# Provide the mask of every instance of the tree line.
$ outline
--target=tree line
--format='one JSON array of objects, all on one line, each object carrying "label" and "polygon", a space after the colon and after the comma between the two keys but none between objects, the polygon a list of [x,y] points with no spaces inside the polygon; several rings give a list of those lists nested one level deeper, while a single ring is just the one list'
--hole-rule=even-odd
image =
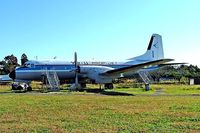
[{"label": "tree line", "polygon": [[24,54],[26,53],[22,54],[21,59],[21,64],[18,63],[18,61],[17,57],[12,54],[4,57],[4,58],[1,62],[0,60],[0,65],[2,66],[0,70],[0,75],[3,75],[8,74],[12,71],[18,66],[23,65],[27,60],[28,62],[28,58],[26,54]]},{"label": "tree line", "polygon": [[193,78],[200,78],[200,68],[197,67],[199,66],[191,65],[177,65],[175,66],[168,66],[162,67],[162,68],[157,70],[150,73],[152,77],[155,80],[153,81],[158,81],[158,83],[161,78],[163,78],[174,79],[179,81],[183,78],[188,78],[186,79]]}]

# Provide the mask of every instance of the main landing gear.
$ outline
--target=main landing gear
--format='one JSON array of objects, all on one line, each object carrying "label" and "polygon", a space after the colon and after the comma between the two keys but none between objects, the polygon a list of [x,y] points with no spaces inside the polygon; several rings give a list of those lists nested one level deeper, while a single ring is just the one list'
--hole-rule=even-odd
[{"label": "main landing gear", "polygon": [[104,88],[107,89],[113,89],[113,84],[111,83],[106,83],[105,85],[104,83]]}]

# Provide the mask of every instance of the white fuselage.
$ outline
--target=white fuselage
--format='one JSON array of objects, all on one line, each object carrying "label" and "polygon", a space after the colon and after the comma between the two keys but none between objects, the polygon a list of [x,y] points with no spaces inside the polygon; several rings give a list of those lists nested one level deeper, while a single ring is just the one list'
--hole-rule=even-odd
[{"label": "white fuselage", "polygon": [[[66,64],[62,62],[62,63],[57,62],[47,63],[35,63],[31,61],[30,61],[26,63],[24,67],[22,67],[16,68],[16,79],[21,80],[40,80],[42,79],[42,75],[46,75],[47,72],[56,72],[60,80],[73,79],[74,79],[75,75],[75,67],[73,63],[66,63]],[[107,78],[99,75],[99,73],[101,73],[111,70],[124,67],[130,66],[130,64],[112,63],[101,63],[97,66],[98,65],[88,64],[84,64],[80,65],[80,72],[79,77],[82,78],[87,78],[95,80],[98,83],[111,81],[115,78],[117,78],[121,76],[122,75],[115,76],[111,78]],[[124,77],[131,76],[137,72],[133,71],[135,72],[124,73],[123,75]],[[144,70],[148,70],[152,69],[155,70],[155,68],[149,68],[147,69],[142,69]]]}]

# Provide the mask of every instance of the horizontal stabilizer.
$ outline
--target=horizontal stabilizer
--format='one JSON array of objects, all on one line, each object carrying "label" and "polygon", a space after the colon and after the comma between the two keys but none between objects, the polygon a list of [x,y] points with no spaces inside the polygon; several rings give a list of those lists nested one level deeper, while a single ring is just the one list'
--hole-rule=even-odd
[{"label": "horizontal stabilizer", "polygon": [[157,66],[162,67],[167,66],[178,65],[184,65],[189,63],[167,63],[165,64],[161,64]]},{"label": "horizontal stabilizer", "polygon": [[157,60],[148,62],[135,65],[133,65],[126,67],[121,68],[107,71],[107,72],[102,73],[99,75],[108,76],[113,76],[123,73],[127,72],[131,72],[136,71],[143,68],[148,67],[155,65],[159,65],[167,62],[173,61],[173,59],[159,59],[161,60]]}]

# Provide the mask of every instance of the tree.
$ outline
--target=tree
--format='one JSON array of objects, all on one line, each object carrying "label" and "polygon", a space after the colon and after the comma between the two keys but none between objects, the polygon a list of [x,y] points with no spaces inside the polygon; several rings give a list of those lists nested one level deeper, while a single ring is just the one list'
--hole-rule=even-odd
[{"label": "tree", "polygon": [[28,58],[26,54],[24,52],[21,57],[21,65],[24,65],[25,62],[28,61]]},{"label": "tree", "polygon": [[14,70],[16,67],[17,66],[19,66],[18,62],[17,57],[16,57],[12,54],[13,55],[9,55],[4,58],[4,61],[2,61],[3,67],[4,65],[3,70],[6,75],[7,74]]},{"label": "tree", "polygon": [[12,54],[13,55],[9,55],[4,58],[4,60],[5,60],[7,64],[12,65],[18,65],[18,62],[17,57],[16,57]]}]

